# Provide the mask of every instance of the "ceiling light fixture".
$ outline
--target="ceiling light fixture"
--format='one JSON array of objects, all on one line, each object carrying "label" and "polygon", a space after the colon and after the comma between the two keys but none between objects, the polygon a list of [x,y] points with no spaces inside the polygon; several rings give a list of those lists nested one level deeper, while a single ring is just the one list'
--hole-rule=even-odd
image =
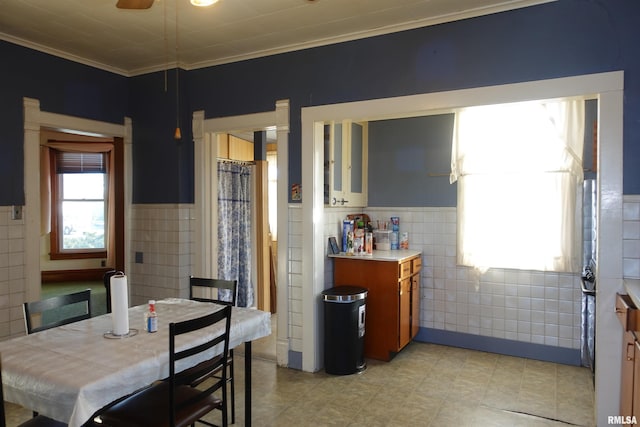
[{"label": "ceiling light fixture", "polygon": [[195,6],[202,7],[210,6],[216,3],[219,0],[190,0],[191,4]]}]

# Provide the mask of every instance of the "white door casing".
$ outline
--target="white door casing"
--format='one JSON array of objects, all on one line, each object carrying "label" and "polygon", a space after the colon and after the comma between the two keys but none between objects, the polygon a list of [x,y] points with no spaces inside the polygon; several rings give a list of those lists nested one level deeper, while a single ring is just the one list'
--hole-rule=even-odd
[{"label": "white door casing", "polygon": [[277,132],[278,196],[277,204],[278,232],[277,298],[278,305],[276,352],[277,361],[280,366],[288,366],[289,339],[288,334],[288,272],[287,267],[289,240],[288,221],[288,146],[289,124],[289,100],[278,100],[273,111],[252,114],[206,119],[204,110],[193,112],[194,166],[195,224],[195,247],[194,274],[212,278],[216,273],[212,260],[216,259],[217,231],[212,225],[217,223],[216,212],[212,207],[218,205],[213,197],[217,184],[216,149],[217,151],[215,133],[232,133],[233,131],[262,130],[275,127]]},{"label": "white door casing", "polygon": [[309,220],[303,222],[302,275],[303,290],[302,365],[304,371],[315,372],[321,367],[320,317],[321,301],[319,297],[324,285],[324,253],[325,243],[323,213],[324,209],[323,188],[323,146],[322,123],[331,120],[375,120],[423,115],[468,106],[579,96],[598,99],[599,110],[598,127],[598,245],[598,284],[596,340],[598,359],[596,371],[596,420],[598,424],[606,424],[606,416],[618,413],[621,338],[613,311],[615,294],[623,285],[622,223],[623,193],[622,183],[623,131],[623,104],[624,72],[617,71],[604,73],[443,92],[422,94],[303,108],[301,112],[302,175],[302,188],[306,190],[302,205],[302,217]]}]

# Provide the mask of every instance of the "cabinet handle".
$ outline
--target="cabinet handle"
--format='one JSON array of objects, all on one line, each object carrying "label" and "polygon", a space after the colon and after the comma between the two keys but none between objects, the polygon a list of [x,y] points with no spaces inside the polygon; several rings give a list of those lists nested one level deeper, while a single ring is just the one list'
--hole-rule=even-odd
[{"label": "cabinet handle", "polygon": [[333,199],[332,197],[332,205],[336,205],[336,204],[340,203],[340,205],[345,205],[343,204],[348,203],[348,200],[346,200],[343,198],[339,200],[334,197]]},{"label": "cabinet handle", "polygon": [[625,310],[621,308],[616,307],[615,309],[615,313],[624,313]]},{"label": "cabinet handle", "polygon": [[634,347],[633,349],[634,343],[627,343],[627,350],[626,355],[627,353],[626,360],[629,361],[633,361],[634,359]]}]

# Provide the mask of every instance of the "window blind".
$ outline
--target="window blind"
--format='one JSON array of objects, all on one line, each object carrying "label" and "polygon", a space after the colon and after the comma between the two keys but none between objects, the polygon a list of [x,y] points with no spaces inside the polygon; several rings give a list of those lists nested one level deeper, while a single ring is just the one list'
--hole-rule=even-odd
[{"label": "window blind", "polygon": [[93,153],[71,152],[66,152],[58,151],[56,154],[56,174],[71,173],[106,173],[106,158],[105,153]]}]

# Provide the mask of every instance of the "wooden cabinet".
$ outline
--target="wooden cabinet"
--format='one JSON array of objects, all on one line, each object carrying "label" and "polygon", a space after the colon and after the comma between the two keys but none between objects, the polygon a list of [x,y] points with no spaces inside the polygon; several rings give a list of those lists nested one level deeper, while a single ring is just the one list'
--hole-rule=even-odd
[{"label": "wooden cabinet", "polygon": [[411,338],[413,339],[417,334],[419,330],[420,324],[420,274],[422,262],[421,256],[412,259],[411,294]]},{"label": "wooden cabinet", "polygon": [[629,295],[623,294],[617,294],[615,311],[623,329],[622,367],[621,373],[620,415],[627,416],[640,415],[640,345],[638,341],[638,335],[640,332],[640,316],[637,308],[633,303]]},{"label": "wooden cabinet", "polygon": [[350,120],[346,120],[339,122],[330,122],[324,126],[324,150],[325,204],[332,206],[344,206],[363,207],[367,206],[368,154],[368,127],[366,122],[354,122]]},{"label": "wooden cabinet", "polygon": [[356,285],[368,289],[366,304],[365,346],[364,357],[388,361],[414,338],[418,332],[420,323],[420,285],[421,253],[398,260],[384,260],[376,259],[374,251],[374,258],[354,257],[334,257],[334,286]]},{"label": "wooden cabinet", "polygon": [[634,345],[633,378],[633,394],[632,401],[633,415],[640,413],[640,343],[638,340],[634,340]]}]

